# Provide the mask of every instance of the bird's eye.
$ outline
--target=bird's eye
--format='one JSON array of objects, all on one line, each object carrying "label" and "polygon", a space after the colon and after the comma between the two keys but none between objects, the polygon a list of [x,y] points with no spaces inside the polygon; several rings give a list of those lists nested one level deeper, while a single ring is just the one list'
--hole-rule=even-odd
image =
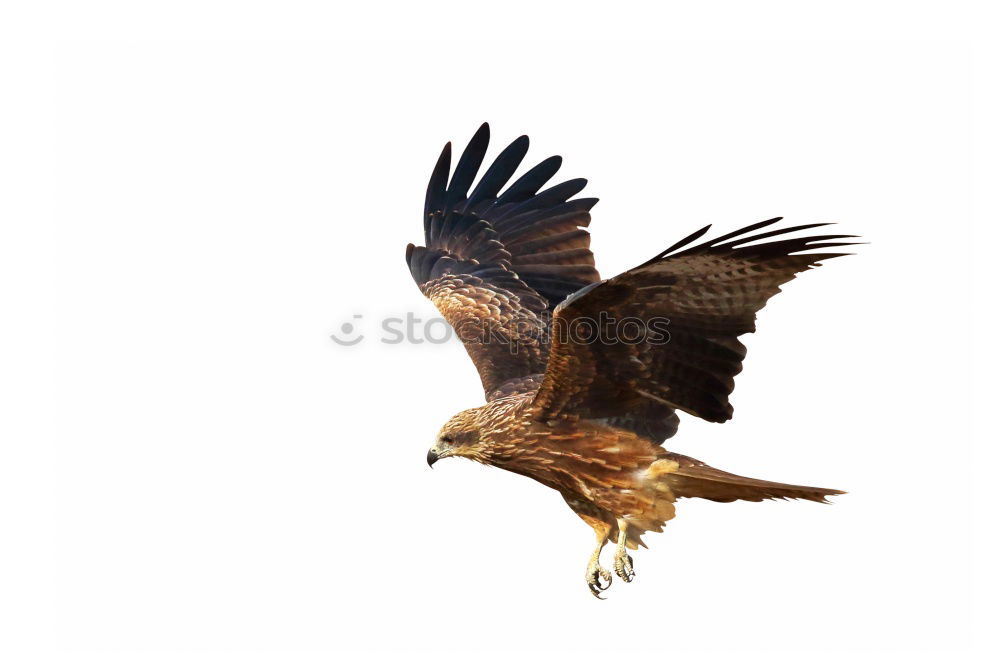
[{"label": "bird's eye", "polygon": [[452,444],[454,440],[453,439],[452,437],[448,436],[442,436],[440,439],[441,442],[445,444]]}]

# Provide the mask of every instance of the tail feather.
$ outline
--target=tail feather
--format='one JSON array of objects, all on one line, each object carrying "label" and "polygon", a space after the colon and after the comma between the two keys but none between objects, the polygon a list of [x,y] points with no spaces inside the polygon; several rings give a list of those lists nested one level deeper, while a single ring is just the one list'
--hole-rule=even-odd
[{"label": "tail feather", "polygon": [[759,502],[765,499],[803,499],[828,504],[827,496],[845,494],[841,490],[787,484],[739,476],[716,469],[692,458],[679,454],[669,453],[664,457],[677,463],[677,468],[671,471],[665,479],[676,497],[696,497],[719,502],[729,502],[740,500]]}]

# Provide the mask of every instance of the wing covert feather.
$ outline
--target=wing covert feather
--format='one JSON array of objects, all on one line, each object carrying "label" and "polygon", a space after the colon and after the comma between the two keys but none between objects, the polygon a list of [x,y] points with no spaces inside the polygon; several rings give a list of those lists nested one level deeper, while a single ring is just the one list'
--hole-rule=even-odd
[{"label": "wing covert feather", "polygon": [[548,348],[544,343],[553,308],[568,295],[599,279],[589,247],[590,210],[598,199],[591,198],[570,200],[586,185],[585,179],[574,179],[540,191],[562,165],[559,157],[550,157],[531,169],[500,193],[525,158],[530,140],[523,135],[507,146],[487,169],[478,183],[472,186],[485,157],[490,135],[487,123],[482,125],[465,148],[449,181],[452,145],[446,144],[432,172],[425,199],[424,219],[425,247],[408,246],[406,257],[412,276],[420,288],[456,330],[478,370],[486,392],[491,399],[535,383],[520,380],[544,372]]},{"label": "wing covert feather", "polygon": [[[707,226],[638,267],[569,297],[555,312],[551,346],[545,376],[534,400],[537,418],[544,420],[560,414],[585,418],[621,419],[650,401],[715,422],[724,422],[733,416],[729,397],[747,351],[737,337],[755,330],[756,312],[794,276],[842,253],[815,252],[819,249],[852,244],[843,240],[852,236],[829,234],[752,243],[781,234],[821,226],[816,224],[769,231],[751,237],[747,233],[779,222],[780,218],[759,223],[687,249],[682,249],[706,233]],[[584,323],[603,319],[607,322],[634,321],[638,329],[625,340],[620,332],[590,339],[579,332]]]}]

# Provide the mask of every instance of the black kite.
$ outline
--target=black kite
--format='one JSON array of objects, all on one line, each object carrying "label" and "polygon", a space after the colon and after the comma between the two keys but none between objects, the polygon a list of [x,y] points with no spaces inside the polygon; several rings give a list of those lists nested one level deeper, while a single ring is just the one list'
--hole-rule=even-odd
[{"label": "black kite", "polygon": [[601,549],[608,539],[618,542],[613,568],[625,582],[633,578],[632,559],[625,550],[642,544],[643,531],[658,531],[673,517],[676,498],[695,497],[721,502],[792,497],[820,502],[841,491],[771,482],[734,475],[660,447],[678,429],[678,410],[716,423],[730,420],[733,410],[729,398],[746,352],[738,336],[755,331],[756,312],[795,275],[841,253],[819,250],[851,244],[840,233],[777,239],[821,224],[773,229],[778,217],[696,244],[709,228],[700,229],[639,266],[608,280],[600,280],[589,245],[590,210],[598,199],[572,197],[584,189],[585,179],[571,180],[539,191],[560,167],[561,157],[547,158],[503,190],[526,154],[529,139],[523,135],[504,149],[473,188],[489,142],[489,128],[485,123],[470,141],[449,180],[451,147],[446,145],[430,178],[424,209],[425,247],[407,246],[406,259],[415,282],[459,334],[482,379],[487,404],[459,413],[445,424],[427,457],[430,464],[441,458],[459,456],[527,476],[560,492],[571,508],[596,531],[597,546],[587,566],[586,581],[595,597],[611,583],[611,574],[598,563]]}]

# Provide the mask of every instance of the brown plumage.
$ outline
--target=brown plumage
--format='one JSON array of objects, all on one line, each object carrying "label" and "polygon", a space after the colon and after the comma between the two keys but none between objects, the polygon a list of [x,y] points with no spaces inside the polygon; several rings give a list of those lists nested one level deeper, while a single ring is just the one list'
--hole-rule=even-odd
[{"label": "brown plumage", "polygon": [[673,516],[675,499],[695,496],[719,502],[789,498],[819,501],[842,491],[769,482],[730,474],[660,447],[678,428],[677,410],[717,423],[733,417],[729,397],[746,352],[738,336],[755,331],[756,312],[794,276],[842,253],[818,250],[853,244],[841,233],[777,238],[822,224],[774,229],[777,217],[698,244],[707,226],[635,268],[603,282],[595,269],[587,229],[595,199],[572,199],[587,183],[581,178],[540,190],[561,165],[558,156],[544,160],[501,192],[525,156],[529,140],[522,135],[502,152],[472,189],[489,141],[489,127],[484,123],[464,151],[449,182],[451,148],[446,144],[428,185],[424,215],[425,247],[407,246],[406,258],[414,280],[457,332],[479,372],[488,403],[455,415],[441,430],[427,462],[456,455],[527,476],[560,492],[572,509],[595,530],[598,542],[587,569],[587,584],[596,596],[612,579],[599,562],[600,547],[609,539],[618,543],[614,569],[626,582],[632,578],[632,561],[624,549],[640,545],[643,531],[658,531]]}]

